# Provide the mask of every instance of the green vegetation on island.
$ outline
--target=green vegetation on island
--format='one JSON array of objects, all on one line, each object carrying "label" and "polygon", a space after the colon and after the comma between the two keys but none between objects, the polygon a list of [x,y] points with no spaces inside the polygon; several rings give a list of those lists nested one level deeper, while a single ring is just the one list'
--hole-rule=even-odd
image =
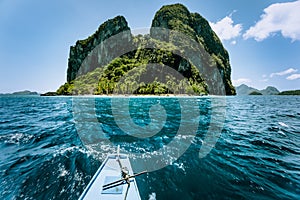
[{"label": "green vegetation on island", "polygon": [[254,92],[249,93],[249,95],[264,95],[261,93],[256,91],[252,91]]},{"label": "green vegetation on island", "polygon": [[[235,89],[232,85],[231,80],[231,70],[228,53],[223,46],[220,40],[203,17],[197,13],[190,13],[185,6],[178,4],[164,6],[155,14],[149,34],[133,36],[124,17],[120,16],[105,22],[99,28],[93,35],[84,40],[77,41],[75,46],[71,46],[68,65],[67,76],[67,82],[56,91],[56,95],[86,95],[93,94],[97,95],[108,94],[189,94],[193,95],[212,94],[219,94],[218,91],[209,91],[208,82],[215,88],[220,88],[224,86],[225,91],[224,95],[235,95]],[[197,45],[193,45],[190,41],[178,36],[178,32],[196,41]],[[188,55],[198,62],[191,62],[191,60],[180,55]],[[180,73],[181,77],[176,76],[174,73],[170,73],[170,68],[175,71]],[[220,74],[222,80],[217,79],[217,74]],[[112,40],[116,35],[120,37]],[[125,51],[130,48],[132,51]]]},{"label": "green vegetation on island", "polygon": [[44,93],[39,96],[57,96],[58,95],[57,92],[46,92],[48,93]]},{"label": "green vegetation on island", "polygon": [[300,90],[292,90],[288,91],[283,91],[278,94],[279,95],[300,95]]},{"label": "green vegetation on island", "polygon": [[[115,59],[106,66],[97,68],[91,72],[80,76],[77,79],[63,85],[57,90],[57,94],[62,95],[77,95],[94,94],[98,95],[107,94],[186,94],[207,94],[207,87],[201,77],[197,68],[193,65],[187,70],[182,69],[182,75],[187,78],[188,82],[186,79],[179,79],[171,74],[166,76],[162,82],[157,76],[165,71],[167,66],[175,67],[179,65],[178,57],[166,49],[169,48],[176,48],[175,46],[171,46],[162,42],[149,37],[140,35],[134,38],[135,43],[139,45],[136,51],[130,55],[125,55]],[[147,49],[145,48],[150,42],[157,47],[154,49]],[[155,65],[149,66],[150,63],[155,63]],[[153,75],[153,77],[149,77],[149,73]],[[147,82],[142,81],[147,79]]]}]

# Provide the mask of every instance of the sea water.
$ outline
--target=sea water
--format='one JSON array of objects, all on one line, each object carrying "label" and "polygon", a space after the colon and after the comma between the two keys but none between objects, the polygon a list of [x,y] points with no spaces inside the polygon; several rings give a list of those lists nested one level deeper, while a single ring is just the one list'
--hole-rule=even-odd
[{"label": "sea water", "polygon": [[[149,172],[136,178],[142,199],[291,199],[300,199],[300,96],[253,96],[217,97],[201,97],[197,98],[187,97],[90,97],[47,97],[19,96],[17,97],[0,97],[0,199],[77,199],[80,195],[108,153],[114,153],[118,144],[121,148],[121,152],[129,154],[135,173],[145,168]],[[204,145],[210,144],[206,155],[198,154]],[[216,129],[210,128],[215,126],[215,117],[219,123]],[[151,162],[154,155],[156,163]]]}]

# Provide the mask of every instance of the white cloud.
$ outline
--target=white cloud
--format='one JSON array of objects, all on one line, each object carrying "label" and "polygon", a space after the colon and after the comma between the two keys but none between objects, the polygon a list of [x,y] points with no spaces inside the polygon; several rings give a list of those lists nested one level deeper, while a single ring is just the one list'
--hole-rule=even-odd
[{"label": "white cloud", "polygon": [[[237,37],[241,34],[242,29],[242,25],[240,24],[235,24],[234,26],[234,22],[231,17],[232,16],[226,16],[226,17],[219,21],[215,23],[210,22],[210,25],[212,28],[216,33],[221,40],[229,40],[233,39]],[[237,42],[233,42],[234,44]]]},{"label": "white cloud", "polygon": [[285,79],[289,80],[293,80],[300,79],[300,74],[293,74],[289,76]]},{"label": "white cloud", "polygon": [[275,76],[282,76],[293,73],[297,72],[299,70],[292,68],[290,68],[284,71],[274,73],[270,74],[270,76],[271,78]]},{"label": "white cloud", "polygon": [[241,79],[233,80],[232,81],[234,86],[238,86],[242,84],[245,84],[253,82],[249,79],[245,78],[239,78]]},{"label": "white cloud", "polygon": [[237,43],[236,40],[234,40],[230,43],[233,45],[235,45]]},{"label": "white cloud", "polygon": [[300,40],[300,0],[297,1],[284,3],[275,3],[264,9],[264,13],[261,17],[260,21],[257,22],[254,26],[250,27],[243,36],[245,40],[246,39],[253,38],[258,41],[261,41],[269,37],[272,33],[281,32],[282,35],[287,38],[291,38],[293,40]]}]

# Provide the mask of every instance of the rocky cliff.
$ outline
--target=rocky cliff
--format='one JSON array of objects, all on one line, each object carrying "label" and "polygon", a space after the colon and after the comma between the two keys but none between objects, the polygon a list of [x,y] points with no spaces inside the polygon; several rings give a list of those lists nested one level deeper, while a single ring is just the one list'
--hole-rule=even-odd
[{"label": "rocky cliff", "polygon": [[[75,45],[70,47],[70,51],[68,63],[67,76],[67,81],[69,82],[73,80],[78,76],[94,70],[95,68],[103,66],[107,64],[115,58],[119,56],[118,51],[122,49],[131,44],[132,37],[127,22],[123,16],[118,16],[113,19],[111,19],[102,24],[94,34],[84,40],[78,40]],[[122,34],[123,37],[119,37],[117,42],[113,42],[109,44],[106,43],[100,47],[99,44],[117,34]],[[95,47],[99,47],[93,51],[93,54],[90,54]],[[81,67],[82,71],[78,74]],[[81,66],[84,64],[84,67]],[[83,62],[86,61],[86,63]]]},{"label": "rocky cliff", "polygon": [[[115,92],[124,94],[128,93],[143,94],[164,94],[169,93],[180,94],[192,91],[197,94],[208,94],[235,95],[235,89],[232,85],[230,76],[231,70],[228,53],[224,48],[220,40],[210,27],[208,22],[200,15],[196,13],[190,13],[186,7],[180,4],[173,4],[175,5],[164,6],[155,14],[150,31],[151,34],[134,36],[132,35],[124,17],[120,16],[103,23],[93,35],[86,39],[77,41],[75,46],[71,46],[67,74],[67,83],[59,88],[57,94],[108,94]],[[182,74],[190,83],[186,85],[182,80],[176,80],[176,77],[168,76],[168,80],[161,81],[157,79],[159,73],[163,72],[163,65],[169,66]],[[122,77],[130,71],[131,77],[127,78],[124,83],[118,85]],[[152,63],[158,63],[157,67],[149,69],[145,66]],[[151,80],[146,83],[136,81],[137,79],[141,80]],[[225,92],[221,92],[218,90],[224,86]],[[74,79],[77,83],[77,88],[74,88]],[[185,36],[191,39],[185,40]],[[196,45],[191,42],[195,41]],[[177,33],[184,35],[183,37]],[[131,91],[133,87],[135,90]]]},{"label": "rocky cliff", "polygon": [[[196,13],[190,13],[186,7],[180,4],[176,4],[172,5],[164,6],[156,13],[152,23],[152,27],[156,27],[163,28],[170,30],[175,30],[181,32],[186,35],[192,38],[197,42],[202,45],[206,52],[213,58],[222,77],[226,92],[227,95],[232,95],[236,94],[235,89],[231,82],[231,69],[228,52],[226,51],[217,35],[215,33],[211,28],[207,20],[203,18],[200,14]],[[168,41],[174,43],[178,43],[177,38],[173,37],[172,33],[163,34],[156,34],[156,30],[152,28],[151,33],[151,37],[161,40]],[[213,83],[215,88],[220,88],[222,83]]]}]

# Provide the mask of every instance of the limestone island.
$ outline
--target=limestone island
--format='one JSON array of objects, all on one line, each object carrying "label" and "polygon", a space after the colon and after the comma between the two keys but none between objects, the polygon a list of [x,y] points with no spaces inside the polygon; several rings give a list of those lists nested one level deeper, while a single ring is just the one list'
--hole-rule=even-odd
[{"label": "limestone island", "polygon": [[231,81],[231,68],[229,60],[229,55],[216,34],[211,28],[207,20],[197,13],[190,13],[188,9],[182,4],[164,5],[155,15],[150,30],[150,34],[140,35],[133,35],[124,16],[118,16],[103,23],[94,34],[83,40],[78,40],[75,45],[70,47],[67,72],[67,82],[60,87],[55,93],[49,93],[49,95],[109,95],[113,94],[122,95],[210,95],[235,95],[236,91]]}]

